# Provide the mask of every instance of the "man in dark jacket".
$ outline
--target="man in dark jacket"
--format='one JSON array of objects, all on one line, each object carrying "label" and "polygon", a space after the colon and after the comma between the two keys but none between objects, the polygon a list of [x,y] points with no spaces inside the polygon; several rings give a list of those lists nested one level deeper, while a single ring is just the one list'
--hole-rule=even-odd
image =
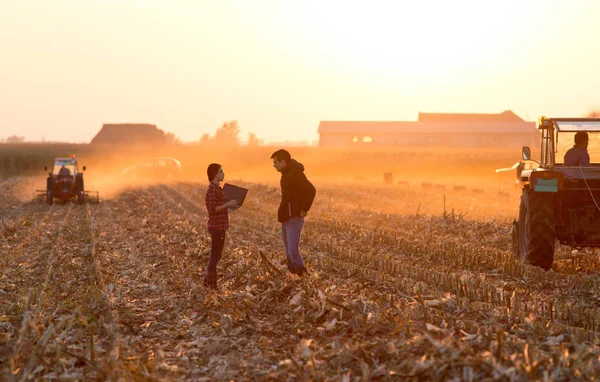
[{"label": "man in dark jacket", "polygon": [[287,260],[287,266],[290,272],[300,276],[307,271],[299,251],[299,244],[301,232],[304,224],[304,218],[311,207],[316,194],[316,189],[307,178],[304,173],[304,166],[292,158],[289,152],[283,149],[280,149],[272,154],[273,165],[277,171],[281,173],[281,179],[280,181],[282,196],[278,212],[278,221],[282,223],[282,234]]},{"label": "man in dark jacket", "polygon": [[587,150],[589,139],[588,133],[580,131],[576,133],[574,137],[574,141],[575,145],[565,153],[564,158],[564,166],[590,166],[590,158],[589,154]]}]

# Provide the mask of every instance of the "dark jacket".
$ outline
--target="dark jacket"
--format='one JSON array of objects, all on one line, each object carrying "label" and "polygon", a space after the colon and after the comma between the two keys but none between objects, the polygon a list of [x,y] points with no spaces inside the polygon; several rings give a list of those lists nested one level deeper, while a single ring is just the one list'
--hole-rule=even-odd
[{"label": "dark jacket", "polygon": [[281,172],[281,177],[280,186],[281,184],[282,197],[278,212],[278,220],[283,223],[291,217],[301,217],[301,211],[308,212],[311,207],[316,194],[316,189],[304,174],[304,166],[296,160],[292,159]]},{"label": "dark jacket", "polygon": [[564,156],[564,166],[590,166],[590,157],[586,149],[576,146],[574,146],[566,152]]}]

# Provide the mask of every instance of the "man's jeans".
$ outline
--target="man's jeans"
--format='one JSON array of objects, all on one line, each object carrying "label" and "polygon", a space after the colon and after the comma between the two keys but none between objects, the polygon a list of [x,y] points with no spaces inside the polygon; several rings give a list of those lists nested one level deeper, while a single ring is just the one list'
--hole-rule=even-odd
[{"label": "man's jeans", "polygon": [[289,270],[293,272],[296,269],[305,267],[299,252],[299,244],[301,233],[304,223],[304,218],[298,217],[293,217],[282,223],[282,236],[284,244],[286,256],[287,256],[287,265]]}]

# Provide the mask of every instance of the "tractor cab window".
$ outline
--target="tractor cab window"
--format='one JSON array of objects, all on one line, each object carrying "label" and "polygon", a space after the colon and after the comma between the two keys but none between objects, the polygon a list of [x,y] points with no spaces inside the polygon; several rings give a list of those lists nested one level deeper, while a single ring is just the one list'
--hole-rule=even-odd
[{"label": "tractor cab window", "polygon": [[75,175],[76,171],[76,167],[74,162],[72,161],[55,161],[52,173],[55,175],[59,175],[60,170],[63,166],[68,170],[69,170],[70,175]]},{"label": "tractor cab window", "polygon": [[[558,132],[556,135],[556,151],[555,158],[556,164],[560,165],[564,164],[564,157],[567,151],[575,145],[574,140],[576,132],[572,131],[567,132]],[[590,163],[596,163],[600,162],[600,132],[589,131],[588,134],[589,140],[587,150],[590,157]]]}]

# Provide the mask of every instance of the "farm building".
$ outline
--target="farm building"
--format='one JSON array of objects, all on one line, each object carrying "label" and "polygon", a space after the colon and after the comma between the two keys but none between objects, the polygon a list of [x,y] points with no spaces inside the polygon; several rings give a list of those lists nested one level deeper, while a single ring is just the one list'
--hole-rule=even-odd
[{"label": "farm building", "polygon": [[130,144],[145,145],[162,144],[167,143],[167,136],[164,131],[157,128],[156,125],[146,124],[139,124],[128,123],[124,124],[104,124],[101,129],[93,139],[92,138],[91,144],[100,144],[98,145],[109,144],[113,145]]},{"label": "farm building", "polygon": [[539,146],[539,133],[534,122],[526,122],[511,111],[505,111],[499,114],[463,114],[419,113],[418,121],[321,121],[318,130],[320,136],[319,145],[323,147],[349,147],[361,145],[378,146],[434,146],[457,147],[519,147],[524,145]]}]

